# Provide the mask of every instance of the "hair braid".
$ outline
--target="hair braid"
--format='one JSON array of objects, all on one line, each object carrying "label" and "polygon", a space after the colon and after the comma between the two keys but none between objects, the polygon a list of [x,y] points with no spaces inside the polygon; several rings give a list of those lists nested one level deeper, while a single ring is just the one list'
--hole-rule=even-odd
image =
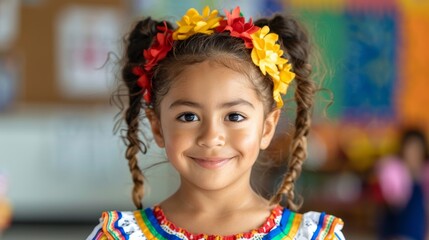
[{"label": "hair braid", "polygon": [[143,174],[138,164],[137,154],[140,149],[139,145],[140,143],[138,134],[139,132],[139,120],[140,110],[142,107],[142,94],[130,94],[129,99],[129,106],[125,114],[125,120],[128,126],[126,137],[127,141],[127,147],[125,155],[128,162],[129,169],[131,173],[133,182],[134,184],[132,192],[132,197],[134,204],[138,209],[142,209],[142,200],[144,193],[144,179]]},{"label": "hair braid", "polygon": [[125,41],[126,47],[125,63],[122,72],[122,78],[128,89],[128,106],[125,112],[125,121],[127,125],[127,132],[125,137],[127,147],[125,156],[128,161],[129,169],[131,173],[134,185],[132,191],[132,198],[135,206],[139,209],[143,209],[142,202],[144,194],[144,176],[138,164],[138,160],[137,155],[139,151],[146,153],[146,146],[139,138],[140,129],[139,128],[140,114],[143,107],[141,88],[136,84],[138,77],[131,72],[134,66],[142,65],[145,61],[143,54],[143,50],[149,48],[155,35],[157,34],[157,26],[159,26],[163,23],[153,21],[150,17],[138,22]]},{"label": "hair braid", "polygon": [[280,43],[286,50],[289,59],[293,67],[293,70],[296,75],[295,80],[296,85],[295,94],[295,99],[297,106],[297,113],[295,123],[295,131],[291,143],[290,152],[291,152],[288,164],[288,169],[283,178],[282,183],[271,200],[272,204],[277,204],[281,202],[286,195],[286,207],[292,210],[296,211],[301,207],[302,201],[296,202],[296,197],[294,192],[295,182],[301,172],[303,162],[307,157],[307,137],[311,123],[311,116],[313,104],[313,99],[315,91],[315,86],[313,82],[310,78],[311,72],[311,66],[308,62],[310,53],[310,43],[305,29],[294,19],[277,15],[270,19],[261,19],[255,23],[260,26],[268,25],[272,31],[278,34],[280,39]]},{"label": "hair braid", "polygon": [[295,203],[294,183],[300,174],[303,162],[307,157],[307,136],[309,132],[311,121],[311,113],[314,91],[314,86],[311,82],[304,79],[297,75],[296,82],[297,80],[297,85],[295,93],[295,98],[297,105],[297,116],[295,122],[295,132],[292,140],[290,149],[291,153],[288,166],[288,170],[284,177],[281,185],[272,199],[272,202],[278,204],[282,199],[283,195],[287,196],[286,204],[289,209],[296,211],[301,207],[302,202]]}]

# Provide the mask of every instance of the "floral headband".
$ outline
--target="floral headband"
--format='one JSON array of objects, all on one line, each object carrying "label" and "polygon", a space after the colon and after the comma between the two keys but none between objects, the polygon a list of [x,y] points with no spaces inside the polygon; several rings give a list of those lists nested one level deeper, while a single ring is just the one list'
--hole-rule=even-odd
[{"label": "floral headband", "polygon": [[292,67],[288,60],[282,57],[284,53],[277,41],[279,37],[276,33],[270,33],[269,26],[259,27],[254,25],[251,18],[246,22],[244,17],[241,17],[240,8],[236,7],[232,12],[225,11],[226,19],[218,14],[217,10],[210,11],[208,6],[204,8],[202,16],[196,9],[192,8],[188,10],[181,20],[177,22],[178,27],[174,32],[168,28],[165,21],[164,26],[158,27],[158,32],[153,42],[149,48],[143,52],[146,63],[142,66],[133,67],[133,73],[139,77],[137,81],[138,86],[142,88],[143,98],[147,104],[151,104],[151,81],[153,74],[152,70],[157,63],[166,57],[168,53],[172,48],[174,41],[180,40],[184,40],[197,33],[210,34],[224,32],[228,31],[232,37],[241,38],[244,42],[246,48],[252,49],[251,54],[251,58],[254,64],[259,67],[261,71],[264,75],[268,74],[272,79],[274,83],[273,97],[277,104],[278,109],[283,106],[283,101],[280,94],[286,94],[288,86],[295,77],[295,73],[291,72]]}]

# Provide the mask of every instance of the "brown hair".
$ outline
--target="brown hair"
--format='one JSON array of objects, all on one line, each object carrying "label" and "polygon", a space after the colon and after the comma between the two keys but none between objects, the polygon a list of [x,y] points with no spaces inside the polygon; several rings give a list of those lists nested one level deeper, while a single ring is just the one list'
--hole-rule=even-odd
[{"label": "brown hair", "polygon": [[311,46],[308,35],[304,27],[291,17],[286,17],[277,15],[270,19],[261,19],[255,22],[255,25],[261,26],[268,25],[271,31],[278,34],[281,43],[289,55],[288,59],[292,63],[294,73],[296,74],[295,81],[296,85],[295,94],[295,100],[297,105],[295,125],[295,131],[291,142],[290,151],[291,152],[288,164],[288,169],[283,178],[283,180],[276,193],[271,199],[272,204],[277,204],[281,202],[284,196],[286,196],[286,207],[295,211],[299,209],[302,203],[295,201],[294,184],[301,172],[303,162],[307,157],[307,136],[309,132],[311,123],[311,116],[313,105],[313,100],[316,87],[310,77],[311,73],[311,67],[309,60],[311,50]]},{"label": "brown hair", "polygon": [[[137,154],[139,150],[146,153],[146,144],[139,139],[139,122],[142,108],[147,107],[153,108],[155,113],[159,113],[159,104],[163,96],[167,93],[175,77],[188,65],[209,60],[219,63],[248,76],[260,98],[264,103],[266,113],[275,109],[275,103],[273,97],[273,82],[268,76],[264,76],[258,68],[253,63],[250,56],[250,50],[246,48],[242,40],[231,36],[227,33],[217,33],[209,35],[201,34],[196,34],[185,40],[175,41],[172,49],[167,56],[154,67],[154,74],[152,80],[152,105],[146,106],[143,102],[141,90],[136,83],[138,77],[131,72],[133,67],[144,64],[143,50],[149,48],[152,41],[157,32],[156,26],[161,26],[162,22],[154,21],[149,17],[137,23],[126,39],[126,52],[125,61],[122,71],[122,78],[127,87],[129,102],[125,112],[125,119],[128,127],[126,135],[127,145],[126,157],[129,162],[129,166],[134,184],[132,195],[134,203],[138,208],[142,208],[143,188],[143,174],[137,163]],[[310,45],[306,32],[294,19],[277,15],[270,19],[261,19],[256,21],[254,25],[261,26],[268,25],[272,32],[279,34],[279,41],[296,74],[295,81],[296,86],[295,95],[297,106],[297,115],[295,123],[295,131],[291,146],[291,155],[288,168],[281,185],[270,201],[274,204],[279,204],[286,195],[286,207],[297,211],[300,205],[295,203],[294,183],[301,171],[301,166],[307,155],[306,139],[310,126],[310,120],[315,86],[310,78],[311,68],[309,63]],[[167,23],[171,30],[171,24]]]}]

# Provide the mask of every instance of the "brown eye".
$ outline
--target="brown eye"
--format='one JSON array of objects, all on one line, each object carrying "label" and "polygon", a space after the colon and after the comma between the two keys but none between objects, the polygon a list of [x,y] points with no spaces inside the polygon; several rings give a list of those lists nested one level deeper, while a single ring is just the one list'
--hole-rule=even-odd
[{"label": "brown eye", "polygon": [[182,114],[177,118],[179,121],[188,122],[199,121],[199,119],[197,115],[193,113],[185,113],[183,114]]},{"label": "brown eye", "polygon": [[246,119],[244,116],[238,113],[230,113],[232,114],[228,114],[226,117],[226,120],[229,121],[236,122],[240,122]]}]

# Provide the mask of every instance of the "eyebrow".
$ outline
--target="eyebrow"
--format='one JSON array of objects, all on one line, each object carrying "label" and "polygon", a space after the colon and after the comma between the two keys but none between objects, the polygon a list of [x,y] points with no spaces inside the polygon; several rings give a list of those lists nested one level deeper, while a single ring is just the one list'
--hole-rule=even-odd
[{"label": "eyebrow", "polygon": [[[245,100],[241,98],[239,98],[239,99],[228,102],[223,103],[218,106],[221,108],[228,108],[239,105],[245,105],[255,109],[254,105],[248,101]],[[187,106],[197,108],[202,108],[202,105],[196,102],[191,101],[187,100],[180,99],[175,101],[169,106],[169,110],[170,109],[180,106]]]},{"label": "eyebrow", "polygon": [[243,99],[239,98],[239,99],[229,102],[228,102],[221,104],[221,108],[227,108],[239,105],[245,105],[250,107],[254,109],[255,109],[254,105],[248,101],[247,101]]},{"label": "eyebrow", "polygon": [[181,99],[175,101],[169,106],[169,110],[170,109],[180,106],[188,106],[196,108],[201,108],[203,107],[199,104],[195,102],[190,101]]}]

